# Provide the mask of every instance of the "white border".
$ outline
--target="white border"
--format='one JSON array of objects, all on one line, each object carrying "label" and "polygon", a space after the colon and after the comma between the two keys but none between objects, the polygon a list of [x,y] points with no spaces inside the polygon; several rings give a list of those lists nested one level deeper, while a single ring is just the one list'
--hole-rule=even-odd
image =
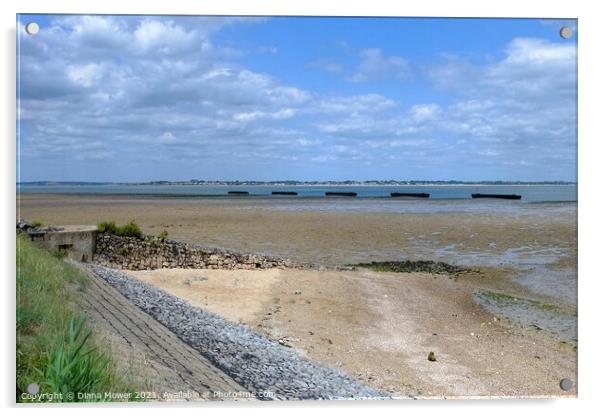
[{"label": "white border", "polygon": [[385,0],[372,0],[368,3],[345,0],[252,0],[226,0],[214,1],[192,0],[148,1],[144,2],[111,0],[105,1],[89,0],[85,2],[72,2],[65,0],[57,0],[49,2],[30,0],[20,0],[18,10],[22,13],[100,13],[113,14],[117,13],[128,14],[220,14],[243,15],[322,15],[345,16],[419,16],[472,17],[494,16],[505,17],[539,17],[543,18],[576,17],[583,6],[555,0],[546,1],[545,5],[531,5],[523,0],[511,0],[484,3],[476,0],[458,0],[454,1],[426,0],[396,4]]},{"label": "white border", "polygon": [[[2,211],[5,229],[1,239],[0,253],[5,271],[2,275],[4,284],[3,321],[5,333],[2,341],[3,373],[0,388],[4,404],[11,413],[38,413],[35,408],[14,408],[14,288],[15,160],[15,13],[197,14],[294,15],[398,16],[579,18],[579,347],[579,398],[552,400],[452,401],[397,402],[264,404],[243,409],[240,405],[189,407],[179,405],[168,413],[181,412],[195,414],[222,409],[258,413],[296,414],[319,411],[330,412],[340,410],[357,414],[372,410],[391,413],[426,411],[449,414],[507,414],[522,410],[564,415],[584,410],[595,403],[598,393],[602,352],[600,348],[600,311],[596,307],[602,292],[595,262],[599,250],[600,222],[596,219],[600,208],[597,183],[602,177],[600,173],[600,102],[601,92],[599,78],[602,73],[599,42],[602,38],[600,16],[594,6],[595,2],[575,2],[552,0],[536,3],[523,0],[489,1],[461,0],[425,0],[406,2],[375,0],[356,2],[349,0],[221,0],[217,1],[191,0],[88,0],[77,2],[69,0],[37,1],[25,0],[0,2],[2,25],[2,99],[0,103],[4,129],[0,186],[3,198]],[[166,414],[166,406],[152,407],[134,405],[127,408],[128,414]],[[47,407],[37,410],[45,414],[82,414],[82,408]],[[84,411],[90,415],[118,412],[119,406],[110,406],[111,409],[86,407]]]}]

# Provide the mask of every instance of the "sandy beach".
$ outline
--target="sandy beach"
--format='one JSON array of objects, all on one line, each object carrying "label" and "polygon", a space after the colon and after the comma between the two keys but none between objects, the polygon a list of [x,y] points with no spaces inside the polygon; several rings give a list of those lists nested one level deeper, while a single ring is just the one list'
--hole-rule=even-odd
[{"label": "sandy beach", "polygon": [[[471,294],[474,284],[461,279],[456,280],[419,273],[398,274],[394,273],[277,270],[257,271],[190,270],[163,269],[151,271],[129,271],[129,275],[163,289],[200,307],[205,308],[236,322],[241,322],[258,332],[293,348],[312,359],[341,369],[370,385],[400,397],[529,396],[575,395],[575,391],[563,392],[557,384],[565,376],[576,380],[576,354],[574,348],[540,331],[523,327],[486,312],[471,301]],[[427,358],[431,350],[438,361],[431,362]]]},{"label": "sandy beach", "polygon": [[[343,212],[275,209],[268,204],[240,200],[31,194],[17,196],[21,217],[50,224],[95,224],[103,220],[136,221],[145,233],[158,234],[165,229],[173,239],[248,252],[264,253],[327,266],[328,270],[163,270],[128,272],[131,276],[161,288],[200,307],[249,326],[253,330],[288,345],[311,359],[342,369],[370,385],[400,396],[537,396],[576,395],[576,387],[565,393],[558,386],[560,378],[576,379],[576,339],[567,341],[553,333],[489,312],[474,301],[473,294],[483,289],[553,305],[576,316],[576,210],[553,204],[541,204],[514,212],[451,212],[439,213]],[[456,278],[418,273],[383,273],[362,269],[354,271],[332,271],[330,267],[353,263],[402,259],[430,259],[472,267],[480,272]],[[426,359],[430,351],[435,353],[436,361]]]}]

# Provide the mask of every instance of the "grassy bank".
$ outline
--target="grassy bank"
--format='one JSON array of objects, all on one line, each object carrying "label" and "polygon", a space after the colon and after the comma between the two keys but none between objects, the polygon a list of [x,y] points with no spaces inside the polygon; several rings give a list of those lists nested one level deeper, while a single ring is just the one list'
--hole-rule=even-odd
[{"label": "grassy bank", "polygon": [[[83,272],[54,255],[28,241],[25,237],[17,235],[17,257],[16,366],[17,402],[42,401],[105,401],[104,392],[132,392],[132,388],[120,376],[110,355],[100,347],[82,312],[71,299],[86,287],[87,277]],[[32,400],[24,395],[32,382],[38,385],[40,397]],[[92,393],[83,397],[77,393]]]}]

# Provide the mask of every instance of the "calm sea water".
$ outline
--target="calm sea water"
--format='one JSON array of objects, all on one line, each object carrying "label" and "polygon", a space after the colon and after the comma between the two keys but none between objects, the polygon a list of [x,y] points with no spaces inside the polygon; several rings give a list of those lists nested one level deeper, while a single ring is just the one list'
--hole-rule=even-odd
[{"label": "calm sea water", "polygon": [[[391,192],[422,192],[430,194],[430,199],[440,200],[451,199],[471,199],[471,193],[517,194],[522,195],[521,203],[538,202],[577,202],[577,185],[494,185],[483,186],[465,185],[396,186],[229,186],[223,185],[217,186],[195,185],[128,185],[57,185],[53,186],[17,185],[17,193],[45,193],[141,195],[174,196],[195,196],[199,197],[222,196],[227,196],[229,191],[248,191],[251,197],[270,196],[272,191],[293,191],[299,193],[296,198],[321,197],[328,191],[356,192],[359,198],[388,198]],[[288,198],[283,196],[275,196],[275,198]]]}]

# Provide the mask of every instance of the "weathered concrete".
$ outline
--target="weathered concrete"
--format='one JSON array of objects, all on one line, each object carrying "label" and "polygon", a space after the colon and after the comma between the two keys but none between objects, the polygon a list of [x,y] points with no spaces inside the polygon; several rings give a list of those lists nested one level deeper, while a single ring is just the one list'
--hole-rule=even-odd
[{"label": "weathered concrete", "polygon": [[91,261],[96,249],[96,239],[98,231],[96,226],[88,225],[71,225],[67,226],[59,226],[44,228],[40,228],[30,227],[26,229],[26,235],[33,241],[43,246],[50,251],[63,251],[67,257],[73,260],[83,262]]}]

